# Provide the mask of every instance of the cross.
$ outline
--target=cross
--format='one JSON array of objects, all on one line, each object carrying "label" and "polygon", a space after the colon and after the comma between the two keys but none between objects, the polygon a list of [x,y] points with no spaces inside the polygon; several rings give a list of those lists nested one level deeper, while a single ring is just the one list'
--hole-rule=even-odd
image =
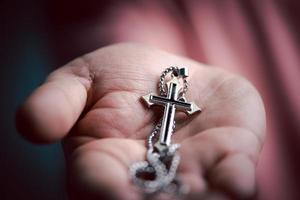
[{"label": "cross", "polygon": [[187,102],[184,98],[180,96],[181,90],[182,92],[183,87],[179,80],[180,76],[188,77],[187,72],[185,67],[179,70],[182,74],[178,74],[177,76],[173,76],[171,80],[166,83],[167,87],[167,97],[161,96],[157,96],[151,93],[142,97],[149,107],[153,105],[157,105],[164,106],[164,112],[161,126],[160,130],[160,134],[158,142],[154,145],[159,151],[163,151],[170,145],[171,141],[171,137],[173,130],[174,120],[176,109],[184,112],[189,115],[202,110],[193,102]]}]

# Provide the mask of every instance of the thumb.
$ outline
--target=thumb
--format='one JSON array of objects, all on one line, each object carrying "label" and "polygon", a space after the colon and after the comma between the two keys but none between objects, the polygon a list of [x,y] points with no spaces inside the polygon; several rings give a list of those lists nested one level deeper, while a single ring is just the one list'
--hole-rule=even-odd
[{"label": "thumb", "polygon": [[32,142],[39,143],[50,143],[60,139],[66,135],[70,130],[79,117],[86,104],[87,98],[87,92],[91,85],[91,80],[88,67],[82,59],[77,59],[72,62],[50,74],[45,82],[32,93],[18,110],[16,116],[16,125],[18,130],[24,137]]}]

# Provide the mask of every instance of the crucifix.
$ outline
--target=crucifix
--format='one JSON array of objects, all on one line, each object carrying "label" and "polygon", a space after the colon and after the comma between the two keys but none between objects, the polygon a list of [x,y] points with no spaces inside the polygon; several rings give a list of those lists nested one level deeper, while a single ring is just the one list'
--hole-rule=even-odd
[{"label": "crucifix", "polygon": [[171,143],[171,136],[173,131],[174,119],[176,110],[182,111],[189,115],[202,110],[193,102],[188,102],[183,96],[183,86],[180,82],[179,78],[187,78],[188,74],[187,68],[180,68],[176,74],[173,74],[171,80],[166,83],[167,91],[166,96],[157,96],[151,93],[142,97],[148,106],[149,107],[153,105],[158,105],[164,107],[164,112],[161,125],[159,138],[155,145],[154,145],[160,153],[169,147]]}]

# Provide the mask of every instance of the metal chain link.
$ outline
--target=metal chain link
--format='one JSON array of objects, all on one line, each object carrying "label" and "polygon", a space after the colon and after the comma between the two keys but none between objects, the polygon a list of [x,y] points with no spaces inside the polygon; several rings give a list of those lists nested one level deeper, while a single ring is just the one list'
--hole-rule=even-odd
[{"label": "metal chain link", "polygon": [[[165,96],[167,95],[167,92],[165,86],[165,79],[168,74],[168,73],[172,72],[172,75],[177,75],[179,71],[179,68],[175,66],[171,66],[171,67],[165,69],[162,73],[160,77],[159,84],[159,89],[160,95]],[[183,85],[182,97],[183,96],[184,96],[188,89],[188,83],[186,77],[184,77],[182,78],[183,82],[184,87]]]},{"label": "metal chain link", "polygon": [[[134,184],[141,188],[145,193],[151,194],[161,192],[165,192],[171,194],[179,195],[183,193],[183,188],[180,182],[176,177],[176,173],[180,160],[180,156],[176,152],[180,145],[178,144],[172,144],[168,147],[167,152],[163,154],[159,154],[155,149],[153,144],[155,140],[158,140],[158,136],[161,126],[162,118],[156,125],[149,136],[147,142],[148,149],[146,157],[147,161],[144,161],[135,163],[130,167],[129,172],[131,178]],[[177,76],[180,68],[172,66],[164,70],[160,77],[159,86],[159,91],[161,96],[166,96],[167,92],[165,88],[165,79],[167,75],[171,72],[171,76]],[[146,173],[154,175],[154,179],[148,180],[138,176],[139,173]],[[185,77],[182,77],[183,82],[184,86],[181,94],[182,98],[187,91],[188,87],[187,82]],[[175,122],[174,120],[173,133],[175,128]]]}]

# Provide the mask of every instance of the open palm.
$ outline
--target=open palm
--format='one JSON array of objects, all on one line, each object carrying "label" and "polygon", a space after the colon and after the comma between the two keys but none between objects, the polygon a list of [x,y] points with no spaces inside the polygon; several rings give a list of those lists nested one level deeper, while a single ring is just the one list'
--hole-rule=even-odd
[{"label": "open palm", "polygon": [[144,199],[143,195],[132,183],[128,174],[128,170],[131,164],[145,159],[146,146],[144,141],[151,132],[155,122],[161,117],[161,108],[147,109],[140,100],[141,96],[151,92],[157,92],[157,84],[161,73],[165,68],[173,65],[188,67],[190,72],[187,100],[193,101],[203,109],[202,113],[190,117],[180,114],[176,114],[177,127],[171,141],[181,143],[179,153],[181,157],[181,163],[178,170],[178,175],[182,181],[189,189],[189,193],[181,199],[234,199],[251,197],[255,192],[255,167],[264,138],[265,128],[265,117],[263,105],[259,95],[251,84],[242,78],[217,68],[202,65],[191,60],[175,56],[159,50],[135,44],[119,44],[103,48],[83,56],[50,74],[46,82],[35,91],[26,101],[20,109],[17,115],[17,124],[21,133],[30,140],[38,143],[51,142],[64,138],[63,143],[65,151],[68,170],[68,188],[71,199],[107,199],[134,200]]}]

